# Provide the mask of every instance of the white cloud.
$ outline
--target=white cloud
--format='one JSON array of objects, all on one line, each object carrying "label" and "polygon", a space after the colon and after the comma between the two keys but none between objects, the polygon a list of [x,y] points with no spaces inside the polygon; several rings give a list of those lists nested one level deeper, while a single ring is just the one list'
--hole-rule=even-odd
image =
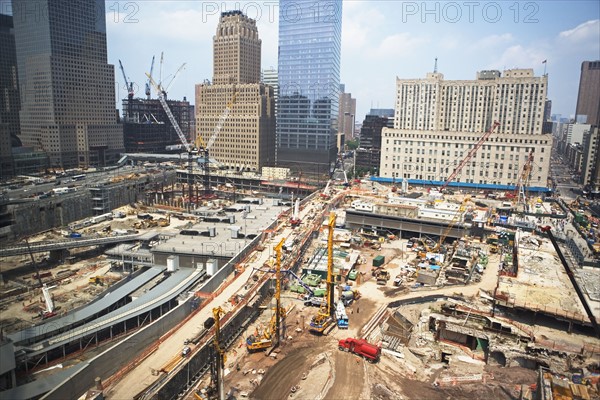
[{"label": "white cloud", "polygon": [[519,44],[511,46],[505,49],[499,57],[497,61],[492,63],[493,68],[500,70],[518,68],[535,68],[539,66],[543,60],[547,59],[547,54],[545,50],[535,47],[525,47]]},{"label": "white cloud", "polygon": [[483,49],[488,50],[514,41],[513,35],[509,33],[499,34],[495,34],[484,37],[474,42],[470,47],[474,50]]},{"label": "white cloud", "polygon": [[586,41],[590,39],[597,41],[600,36],[600,20],[596,19],[597,20],[590,20],[583,23],[570,30],[563,31],[559,33],[559,38],[567,40],[573,42],[579,42]]}]

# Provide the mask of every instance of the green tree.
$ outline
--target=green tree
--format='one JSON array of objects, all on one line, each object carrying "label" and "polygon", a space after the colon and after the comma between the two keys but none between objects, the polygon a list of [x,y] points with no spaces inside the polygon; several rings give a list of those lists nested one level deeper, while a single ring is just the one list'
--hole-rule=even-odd
[{"label": "green tree", "polygon": [[347,149],[350,150],[355,150],[359,147],[359,143],[358,139],[354,139],[356,140],[350,140],[346,142]]}]

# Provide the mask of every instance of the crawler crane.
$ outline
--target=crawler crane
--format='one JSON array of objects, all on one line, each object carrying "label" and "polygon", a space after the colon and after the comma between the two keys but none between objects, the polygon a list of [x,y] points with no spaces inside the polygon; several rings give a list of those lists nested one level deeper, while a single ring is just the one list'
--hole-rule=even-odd
[{"label": "crawler crane", "polygon": [[333,263],[333,234],[335,227],[336,215],[333,211],[330,215],[328,225],[328,240],[327,245],[328,253],[327,284],[325,297],[328,301],[326,303],[312,319],[310,323],[309,331],[318,334],[323,334],[335,323],[334,290]]}]

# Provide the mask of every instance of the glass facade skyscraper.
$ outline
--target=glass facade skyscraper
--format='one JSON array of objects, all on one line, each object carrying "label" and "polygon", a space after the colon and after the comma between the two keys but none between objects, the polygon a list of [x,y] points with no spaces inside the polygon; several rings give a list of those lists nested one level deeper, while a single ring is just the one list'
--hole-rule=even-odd
[{"label": "glass facade skyscraper", "polygon": [[115,86],[114,67],[107,63],[106,25],[104,0],[12,0],[12,6],[21,100],[20,123],[20,137],[24,146],[34,147],[45,152],[53,165],[65,168],[108,165],[116,162],[123,151],[123,126],[117,123],[115,104]]},{"label": "glass facade skyscraper", "polygon": [[320,175],[328,173],[337,153],[336,142],[340,76],[342,0],[319,2],[312,0],[280,0],[279,5],[279,58],[278,63],[279,85],[279,97],[277,121],[278,154],[277,159],[278,166],[296,169],[306,175]]}]

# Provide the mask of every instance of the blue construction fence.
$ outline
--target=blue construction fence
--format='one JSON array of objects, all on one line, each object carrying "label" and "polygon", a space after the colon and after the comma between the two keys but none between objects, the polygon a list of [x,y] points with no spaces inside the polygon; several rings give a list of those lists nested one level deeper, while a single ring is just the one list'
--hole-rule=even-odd
[{"label": "blue construction fence", "polygon": [[[484,184],[480,183],[456,182],[450,182],[447,186],[452,188],[484,190],[514,191],[517,187],[513,185]],[[442,187],[446,182],[444,181],[409,179],[408,180],[409,185],[430,186]],[[401,184],[403,178],[390,178],[373,176],[369,179],[374,182],[385,183],[391,183]],[[545,187],[539,187],[532,186],[523,188],[526,192],[544,194],[548,195],[552,193],[552,189]]]}]

